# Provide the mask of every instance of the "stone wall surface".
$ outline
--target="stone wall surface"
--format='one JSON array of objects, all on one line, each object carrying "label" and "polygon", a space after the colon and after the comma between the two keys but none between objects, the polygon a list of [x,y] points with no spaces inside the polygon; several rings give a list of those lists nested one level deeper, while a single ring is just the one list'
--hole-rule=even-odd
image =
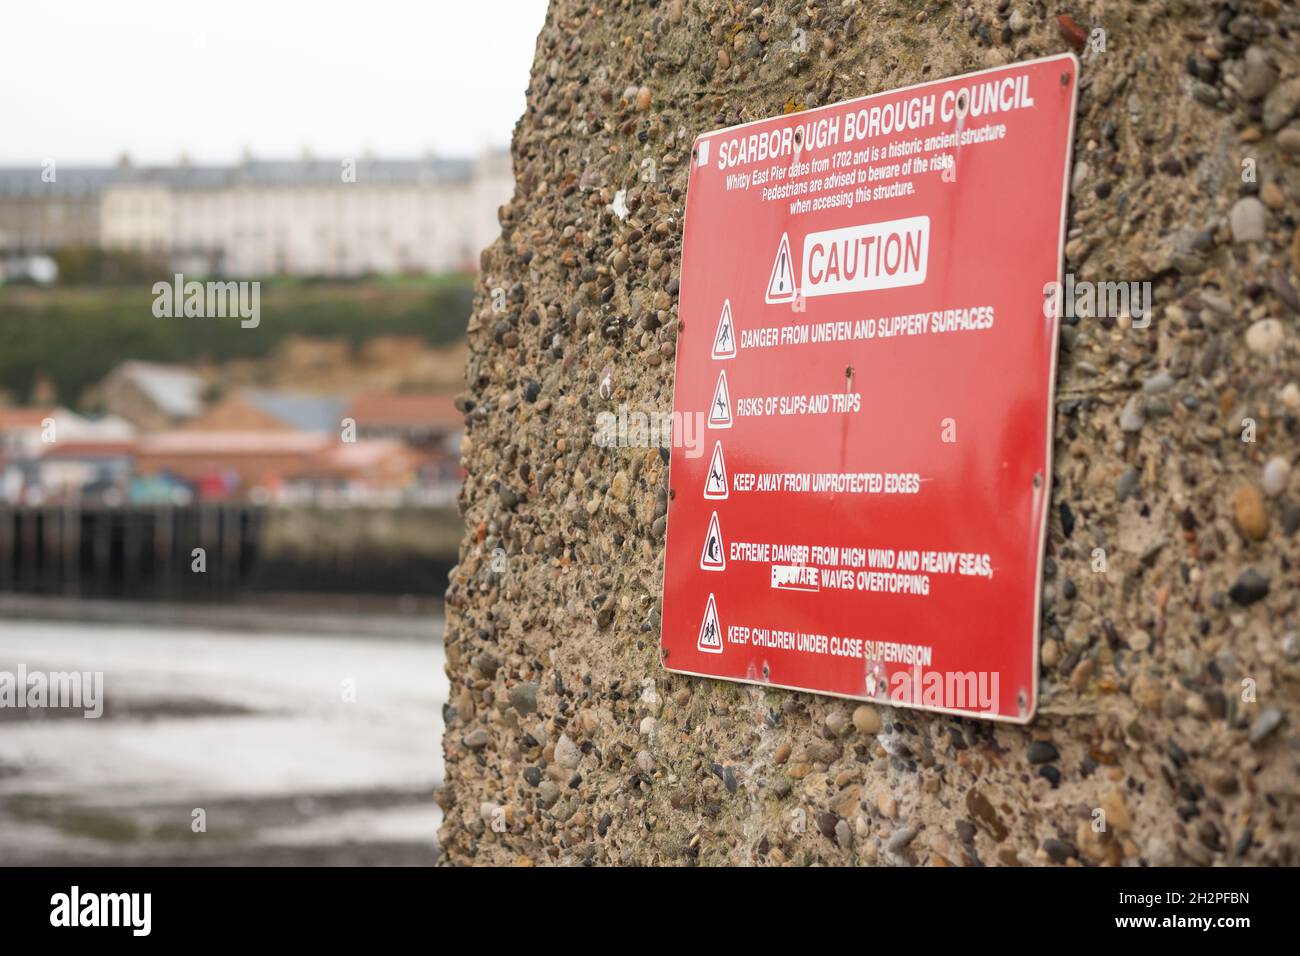
[{"label": "stone wall surface", "polygon": [[[1299,410],[1300,12],[1291,0],[1072,2],[1065,9],[1023,0],[896,2],[553,1],[538,42],[525,113],[514,134],[515,194],[501,212],[503,236],[484,253],[467,366],[464,513],[468,526],[448,595],[443,861],[448,864],[854,864],[887,865],[1300,864],[1297,781],[1300,758],[1300,642],[1297,600],[1300,475],[1295,472]],[[1157,305],[1148,329],[1126,319],[1072,319],[1062,328],[1053,491],[1044,579],[1040,711],[1022,728],[668,674],[658,664],[658,625],[667,488],[666,450],[596,447],[596,416],[603,411],[671,408],[681,223],[692,139],[707,130],[1069,49],[1104,29],[1105,51],[1084,51],[1066,266],[1081,279],[1153,282]]]}]

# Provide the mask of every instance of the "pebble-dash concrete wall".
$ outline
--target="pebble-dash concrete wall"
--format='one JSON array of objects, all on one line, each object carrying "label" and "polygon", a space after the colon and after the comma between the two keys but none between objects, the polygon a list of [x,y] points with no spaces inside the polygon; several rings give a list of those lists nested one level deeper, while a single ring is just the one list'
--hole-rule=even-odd
[{"label": "pebble-dash concrete wall", "polygon": [[[1300,475],[1292,470],[1300,443],[1300,276],[1300,13],[1290,0],[1072,2],[1063,8],[1022,0],[893,3],[555,0],[539,39],[525,114],[514,133],[515,196],[502,210],[503,237],[484,253],[466,375],[465,536],[449,593],[444,863],[461,864],[1298,864]],[[1148,329],[1121,319],[1072,319],[1063,329],[1057,399],[1055,473],[1042,613],[1042,705],[1025,729],[665,674],[658,662],[658,609],[667,495],[665,457],[656,449],[601,449],[592,441],[600,411],[671,408],[681,226],[691,141],[709,129],[1065,50],[1104,29],[1105,50],[1083,55],[1066,269],[1082,279],[1153,282],[1157,305]],[[626,219],[610,210],[622,190]]]}]

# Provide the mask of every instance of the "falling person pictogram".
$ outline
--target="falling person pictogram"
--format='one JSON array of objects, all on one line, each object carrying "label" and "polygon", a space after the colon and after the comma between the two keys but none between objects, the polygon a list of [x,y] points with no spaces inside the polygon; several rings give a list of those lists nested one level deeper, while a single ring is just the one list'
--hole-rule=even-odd
[{"label": "falling person pictogram", "polygon": [[703,491],[703,498],[717,500],[726,500],[729,495],[726,469],[721,442],[717,441],[715,445],[709,464]]}]

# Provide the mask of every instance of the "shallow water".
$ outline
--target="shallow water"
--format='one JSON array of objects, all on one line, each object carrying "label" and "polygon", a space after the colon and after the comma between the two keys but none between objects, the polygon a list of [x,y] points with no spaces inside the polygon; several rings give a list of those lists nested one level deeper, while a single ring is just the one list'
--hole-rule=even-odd
[{"label": "shallow water", "polygon": [[[441,778],[441,707],[447,697],[439,620],[429,618],[428,639],[394,638],[0,620],[0,671],[102,671],[104,716],[86,720],[79,711],[0,708],[0,863],[432,863],[439,810],[431,797]],[[197,818],[205,821],[206,832],[195,832]]]}]

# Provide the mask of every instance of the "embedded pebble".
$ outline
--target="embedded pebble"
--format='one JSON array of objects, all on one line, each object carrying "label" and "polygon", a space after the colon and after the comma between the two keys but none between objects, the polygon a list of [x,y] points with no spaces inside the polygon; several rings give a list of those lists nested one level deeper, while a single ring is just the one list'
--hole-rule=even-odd
[{"label": "embedded pebble", "polygon": [[1112,789],[1103,793],[1100,798],[1101,809],[1104,811],[1106,824],[1109,829],[1119,833],[1129,833],[1132,829],[1132,820],[1128,812],[1122,793],[1118,790]]},{"label": "embedded pebble", "polygon": [[828,839],[834,839],[837,825],[840,821],[838,817],[832,813],[824,811],[819,811],[814,818],[818,829],[821,834]]},{"label": "embedded pebble", "polygon": [[1261,600],[1268,595],[1270,587],[1270,580],[1253,569],[1248,569],[1241,574],[1229,590],[1229,597],[1236,603],[1242,606],[1248,606]]},{"label": "embedded pebble", "polygon": [[838,737],[845,733],[850,726],[850,719],[843,710],[837,708],[829,713],[825,720],[825,726],[828,734],[833,737]]},{"label": "embedded pebble", "polygon": [[1263,51],[1257,45],[1247,49],[1244,59],[1245,73],[1242,84],[1242,94],[1248,100],[1259,100],[1272,90],[1278,79],[1277,71],[1268,60]]},{"label": "embedded pebble", "polygon": [[839,847],[844,850],[851,849],[853,840],[852,835],[852,829],[846,820],[841,819],[836,823],[834,833],[836,842]]},{"label": "embedded pebble", "polygon": [[1051,742],[1034,740],[1030,742],[1027,751],[1027,761],[1032,765],[1051,762],[1059,759],[1059,751]]},{"label": "embedded pebble", "polygon": [[1072,845],[1056,838],[1050,838],[1043,841],[1042,849],[1051,861],[1057,863],[1063,863],[1069,859],[1077,857],[1078,853],[1077,849]]},{"label": "embedded pebble", "polygon": [[1252,726],[1249,735],[1249,741],[1252,745],[1259,743],[1269,736],[1282,723],[1283,713],[1277,707],[1268,707],[1263,710]]},{"label": "embedded pebble", "polygon": [[1043,643],[1041,651],[1041,663],[1048,669],[1054,668],[1060,660],[1060,642],[1048,639]]},{"label": "embedded pebble", "polygon": [[549,809],[558,801],[561,791],[559,787],[554,781],[548,780],[544,780],[538,788],[539,797],[542,801],[544,806]]},{"label": "embedded pebble", "polygon": [[1260,187],[1259,198],[1269,209],[1280,210],[1285,206],[1286,199],[1281,189],[1275,181],[1269,180]]},{"label": "embedded pebble", "polygon": [[1284,339],[1285,333],[1282,323],[1275,319],[1268,318],[1255,321],[1246,331],[1246,344],[1251,351],[1257,354],[1265,356],[1271,355],[1279,349]]},{"label": "embedded pebble", "polygon": [[904,825],[893,831],[886,843],[886,848],[890,853],[897,854],[902,852],[914,839],[919,832],[918,828],[912,825]]},{"label": "embedded pebble", "polygon": [[865,735],[873,735],[879,733],[882,723],[878,711],[869,705],[860,705],[854,711],[852,717],[853,724],[859,733]]},{"label": "embedded pebble", "polygon": [[1234,513],[1236,525],[1243,535],[1252,540],[1262,540],[1267,534],[1270,522],[1263,496],[1254,485],[1244,485],[1239,488],[1234,497]]},{"label": "embedded pebble", "polygon": [[537,709],[537,697],[539,689],[539,685],[535,683],[520,683],[512,687],[509,692],[508,697],[510,704],[522,717],[534,713]]},{"label": "embedded pebble", "polygon": [[1116,492],[1118,500],[1124,500],[1137,491],[1140,485],[1141,473],[1136,467],[1131,466],[1124,471],[1116,485]]},{"label": "embedded pebble", "polygon": [[1234,241],[1239,243],[1261,241],[1266,237],[1267,210],[1261,201],[1254,197],[1244,197],[1235,203],[1230,214],[1230,225]]},{"label": "embedded pebble", "polygon": [[1300,76],[1276,85],[1264,100],[1262,115],[1264,126],[1271,131],[1277,130],[1292,117],[1300,106]]},{"label": "embedded pebble", "polygon": [[1145,418],[1140,394],[1134,394],[1125,404],[1119,416],[1119,426],[1124,432],[1134,433],[1139,431],[1145,426]]},{"label": "embedded pebble", "polygon": [[581,760],[582,754],[580,749],[577,745],[567,734],[563,734],[556,743],[554,753],[556,762],[559,766],[570,769],[577,767]]},{"label": "embedded pebble", "polygon": [[1143,383],[1143,391],[1148,394],[1161,394],[1166,392],[1174,387],[1175,381],[1168,371],[1160,371],[1146,379]]},{"label": "embedded pebble", "polygon": [[1288,460],[1279,456],[1276,456],[1268,460],[1264,467],[1261,480],[1261,484],[1265,494],[1271,497],[1277,497],[1285,491],[1288,483],[1291,470],[1291,466]]}]

